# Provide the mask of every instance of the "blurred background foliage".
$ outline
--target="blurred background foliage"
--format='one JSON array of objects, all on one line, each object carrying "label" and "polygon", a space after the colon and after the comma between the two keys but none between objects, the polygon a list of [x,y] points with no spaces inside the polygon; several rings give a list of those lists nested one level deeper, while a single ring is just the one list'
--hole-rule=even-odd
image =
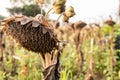
[{"label": "blurred background foliage", "polygon": [[[40,7],[36,4],[35,5],[34,0],[11,0],[11,2],[16,6],[14,6],[11,8],[7,8],[7,9],[11,15],[20,14],[27,16],[33,16],[34,17],[36,15],[41,13],[41,11]],[[43,15],[45,15],[45,11],[43,9],[42,12],[43,10]],[[21,6],[17,7],[19,6],[16,4],[21,4]]]},{"label": "blurred background foliage", "polygon": [[0,14],[0,19],[4,19],[5,17],[1,15]]},{"label": "blurred background foliage", "polygon": [[[11,15],[20,14],[27,16],[33,16],[34,17],[36,15],[41,13],[41,11],[38,5],[34,4],[26,5],[26,4],[21,7],[17,7],[15,6],[12,8],[8,8],[8,12],[9,11]],[[45,15],[45,11],[43,9],[43,15]]]}]

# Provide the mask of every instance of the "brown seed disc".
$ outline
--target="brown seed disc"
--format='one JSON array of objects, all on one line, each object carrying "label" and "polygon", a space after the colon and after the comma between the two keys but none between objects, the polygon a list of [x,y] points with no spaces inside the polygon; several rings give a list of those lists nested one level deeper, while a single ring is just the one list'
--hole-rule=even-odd
[{"label": "brown seed disc", "polygon": [[[29,22],[23,25],[22,26],[20,21],[15,21],[15,19],[11,21],[7,23],[7,31],[6,29],[7,34],[11,35],[18,43],[28,50],[35,52],[39,52],[43,54],[44,53],[49,52],[49,53],[55,48],[57,48],[57,43],[58,41],[54,35],[53,31],[50,29],[44,26],[39,23],[39,26],[38,23],[39,22],[34,21],[35,20],[27,21]],[[34,25],[35,25],[35,27],[33,26]],[[34,23],[32,22],[36,22]],[[36,24],[38,24],[36,25],[34,24]]]}]

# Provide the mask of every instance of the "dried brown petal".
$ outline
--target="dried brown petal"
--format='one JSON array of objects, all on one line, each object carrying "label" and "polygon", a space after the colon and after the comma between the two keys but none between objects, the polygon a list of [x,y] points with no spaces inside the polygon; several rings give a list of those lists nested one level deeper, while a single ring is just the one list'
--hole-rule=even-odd
[{"label": "dried brown petal", "polygon": [[19,22],[22,21],[22,18],[15,18],[15,20],[14,18],[15,22]]},{"label": "dried brown petal", "polygon": [[32,21],[32,27],[37,27],[41,24],[40,23],[39,21]]},{"label": "dried brown petal", "polygon": [[47,29],[43,28],[42,30],[43,34],[46,34],[47,33]]},{"label": "dried brown petal", "polygon": [[27,17],[23,17],[21,20],[21,25],[24,25],[32,21],[32,19]]},{"label": "dried brown petal", "polygon": [[49,33],[52,38],[54,37],[53,31],[52,33],[49,29],[48,31]]},{"label": "dried brown petal", "polygon": [[15,17],[11,17],[7,18],[1,22],[5,22],[6,24],[11,21],[14,20]]}]

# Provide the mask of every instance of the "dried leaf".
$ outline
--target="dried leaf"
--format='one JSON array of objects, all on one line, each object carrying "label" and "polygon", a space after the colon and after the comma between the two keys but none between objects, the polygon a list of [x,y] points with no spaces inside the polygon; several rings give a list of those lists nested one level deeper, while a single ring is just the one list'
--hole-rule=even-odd
[{"label": "dried leaf", "polygon": [[50,30],[48,31],[51,37],[53,38],[53,34],[54,35]]},{"label": "dried leaf", "polygon": [[21,20],[21,25],[24,25],[30,22],[31,20],[32,22],[32,19],[27,17],[23,17]]},{"label": "dried leaf", "polygon": [[32,27],[38,27],[40,25],[39,21],[32,21]]},{"label": "dried leaf", "polygon": [[11,17],[7,18],[1,22],[5,22],[6,24],[11,21],[14,20],[14,17]]},{"label": "dried leaf", "polygon": [[14,18],[15,22],[19,22],[22,21],[22,18],[15,18],[15,20]]},{"label": "dried leaf", "polygon": [[21,15],[16,15],[15,18],[23,18],[25,16]]},{"label": "dried leaf", "polygon": [[1,22],[1,25],[0,30],[6,31],[5,30],[7,29],[6,25],[7,24],[3,22],[2,24]]},{"label": "dried leaf", "polygon": [[47,29],[45,28],[44,27],[42,31],[44,35],[45,34],[47,33]]}]

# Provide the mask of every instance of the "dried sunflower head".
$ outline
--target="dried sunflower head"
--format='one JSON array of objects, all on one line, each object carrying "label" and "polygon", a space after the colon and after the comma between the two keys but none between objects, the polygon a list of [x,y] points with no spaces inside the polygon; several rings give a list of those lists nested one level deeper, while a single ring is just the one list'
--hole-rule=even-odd
[{"label": "dried sunflower head", "polygon": [[47,52],[49,53],[54,49],[58,47],[57,44],[58,40],[56,38],[52,29],[45,25],[44,24],[43,22],[40,22],[40,19],[25,17],[27,16],[24,16],[20,17],[15,17],[12,19],[8,21],[9,20],[7,20],[3,22],[9,21],[5,24],[7,28],[6,31],[6,33],[10,35],[22,46],[28,50],[35,52],[39,52],[43,54]]},{"label": "dried sunflower head", "polygon": [[116,23],[115,22],[111,20],[107,20],[103,23],[108,25],[110,26],[112,26]]},{"label": "dried sunflower head", "polygon": [[57,0],[52,2],[53,4],[53,9],[56,14],[59,14],[65,11],[65,5],[66,1],[64,0]]},{"label": "dried sunflower head", "polygon": [[68,9],[66,9],[65,13],[67,17],[73,17],[75,15],[74,8],[71,6],[69,6]]},{"label": "dried sunflower head", "polygon": [[69,19],[70,18],[65,15],[67,14],[63,14],[61,18],[62,20],[62,22],[68,22]]},{"label": "dried sunflower head", "polygon": [[74,26],[75,29],[81,29],[87,25],[86,23],[82,21],[79,21],[75,23]]}]

